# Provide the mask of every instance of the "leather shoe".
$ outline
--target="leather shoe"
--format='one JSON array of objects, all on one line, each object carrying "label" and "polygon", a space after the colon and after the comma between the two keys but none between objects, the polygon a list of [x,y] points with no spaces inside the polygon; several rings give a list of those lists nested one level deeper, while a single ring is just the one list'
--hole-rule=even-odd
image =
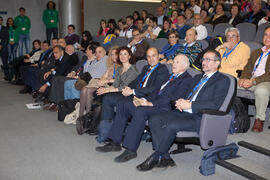
[{"label": "leather shoe", "polygon": [[126,149],[125,151],[114,159],[115,162],[121,163],[126,162],[137,157],[137,153],[133,151]]},{"label": "leather shoe", "polygon": [[57,112],[58,110],[58,105],[57,104],[53,104],[49,109],[49,111],[53,112]]},{"label": "leather shoe", "polygon": [[137,170],[142,171],[148,171],[152,169],[157,165],[159,161],[155,159],[154,158],[152,154],[150,157],[149,157],[142,163],[137,166],[136,165]]},{"label": "leather shoe", "polygon": [[252,130],[254,132],[262,132],[263,131],[263,127],[264,121],[259,120],[261,119],[256,119],[253,125]]},{"label": "leather shoe", "polygon": [[173,159],[169,158],[171,159],[162,158],[154,168],[157,169],[155,168],[160,169],[166,169],[170,167],[175,167],[176,165]]},{"label": "leather shoe", "polygon": [[115,143],[111,141],[112,142],[109,142],[105,145],[100,147],[96,147],[96,151],[104,153],[109,152],[117,151],[121,151],[122,148],[121,147],[119,143]]}]

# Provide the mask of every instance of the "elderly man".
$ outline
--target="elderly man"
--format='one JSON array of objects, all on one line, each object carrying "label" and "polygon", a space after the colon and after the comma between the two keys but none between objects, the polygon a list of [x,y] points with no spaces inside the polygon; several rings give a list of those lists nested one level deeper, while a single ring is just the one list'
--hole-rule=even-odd
[{"label": "elderly man", "polygon": [[140,60],[145,59],[146,55],[146,52],[149,47],[149,45],[145,39],[144,40],[141,32],[138,28],[134,28],[132,32],[133,40],[126,46],[130,48],[137,61]]},{"label": "elderly man", "polygon": [[197,40],[202,40],[207,38],[208,34],[206,27],[203,24],[202,26],[202,22],[201,15],[200,14],[196,14],[195,13],[193,22],[194,26],[192,28],[196,30],[198,34],[197,36]]},{"label": "elderly man", "polygon": [[[108,136],[110,140],[107,144],[101,147],[97,147],[96,150],[100,152],[120,151],[121,149],[120,143],[121,144],[124,133],[125,132],[123,143],[125,150],[122,154],[115,158],[115,162],[125,162],[134,158],[138,155],[136,152],[139,146],[141,139],[145,126],[145,121],[152,115],[159,113],[165,112],[171,110],[171,106],[170,102],[178,99],[181,97],[183,97],[187,90],[192,79],[190,75],[186,71],[187,68],[189,68],[189,61],[187,57],[183,55],[179,55],[175,57],[174,62],[172,66],[172,73],[168,80],[161,86],[161,88],[150,95],[139,99],[135,97],[132,101],[132,99],[128,99],[120,102],[117,106],[117,110],[113,125]],[[130,116],[132,116],[131,123],[127,127],[126,132],[125,129]]]},{"label": "elderly man", "polygon": [[165,18],[167,18],[164,14],[164,9],[162,7],[158,7],[157,10],[157,25],[163,25],[163,22]]},{"label": "elderly man", "polygon": [[221,66],[219,70],[221,72],[227,73],[237,78],[237,70],[243,70],[243,69],[247,63],[250,56],[250,49],[244,42],[240,42],[240,31],[236,28],[232,27],[225,29],[226,42],[218,46],[216,49],[220,54],[222,58],[221,62]]},{"label": "elderly man", "polygon": [[161,30],[161,28],[157,26],[157,18],[155,17],[150,17],[149,20],[149,26],[148,28],[143,35],[144,36],[147,38],[156,39],[158,35]]},{"label": "elderly man", "polygon": [[268,105],[270,93],[270,60],[269,56],[270,48],[270,27],[267,27],[264,31],[263,41],[264,47],[263,47],[252,52],[250,57],[243,71],[238,83],[239,87],[247,89],[254,92],[255,96],[256,119],[252,128],[252,131],[257,132],[263,132],[263,125],[265,120],[266,114],[266,110]]},{"label": "elderly man", "polygon": [[198,70],[200,70],[200,68],[194,65],[194,63],[197,57],[202,51],[201,45],[196,42],[197,36],[197,31],[193,29],[189,29],[186,33],[186,39],[185,37],[186,43],[180,45],[176,53],[176,55],[179,54],[185,54],[189,59],[191,66],[192,67]]},{"label": "elderly man", "polygon": [[[145,97],[148,96],[156,91],[160,89],[161,85],[165,83],[167,81],[169,74],[167,67],[159,62],[159,54],[157,49],[155,48],[149,48],[147,51],[147,55],[148,65],[144,66],[141,72],[136,79],[131,82],[128,87],[125,87],[122,91],[122,93],[112,93],[106,94],[103,98],[102,109],[103,109],[101,117],[102,120],[110,121],[114,119],[114,107],[121,101],[125,99],[132,99],[133,95],[139,98]],[[99,139],[103,140],[107,137],[106,135]]]},{"label": "elderly man", "polygon": [[252,11],[247,14],[243,17],[243,21],[246,22],[252,23],[256,25],[257,26],[259,21],[264,17],[267,15],[262,11],[262,4],[261,0],[252,0],[251,7]]},{"label": "elderly man", "polygon": [[219,53],[214,50],[209,50],[203,55],[202,62],[202,69],[204,73],[194,77],[192,84],[184,97],[185,98],[179,98],[176,102],[176,109],[168,112],[157,114],[150,117],[149,124],[152,136],[153,146],[156,151],[141,164],[136,167],[140,171],[147,171],[156,168],[166,168],[175,166],[175,163],[168,153],[178,131],[193,131],[198,132],[200,128],[200,124],[202,116],[200,112],[201,109],[207,109],[218,110],[222,104],[228,92],[230,81],[228,77],[218,72],[218,68],[220,65],[221,58]]}]

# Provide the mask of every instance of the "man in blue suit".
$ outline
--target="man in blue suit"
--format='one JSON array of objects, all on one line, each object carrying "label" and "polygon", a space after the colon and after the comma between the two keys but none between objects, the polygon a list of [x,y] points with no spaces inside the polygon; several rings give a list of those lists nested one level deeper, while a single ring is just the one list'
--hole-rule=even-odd
[{"label": "man in blue suit", "polygon": [[176,136],[177,132],[182,131],[192,131],[199,132],[202,115],[199,110],[205,109],[218,110],[222,104],[228,92],[230,81],[228,77],[218,72],[218,69],[220,65],[221,58],[219,53],[214,50],[209,50],[203,55],[202,62],[202,69],[205,73],[195,76],[193,82],[184,98],[181,98],[176,101],[176,109],[172,111],[155,115],[150,117],[149,122],[150,130],[152,135],[153,145],[155,152],[136,168],[140,171],[146,171],[155,168],[166,168],[175,166],[175,162],[171,158],[168,152]]},{"label": "man in blue suit", "polygon": [[[183,97],[188,89],[192,78],[186,71],[189,67],[190,64],[188,59],[184,54],[176,56],[172,65],[172,73],[165,83],[157,90],[150,95],[142,98],[127,99],[117,104],[117,110],[113,125],[108,137],[111,141],[104,146],[95,148],[98,152],[108,152],[117,150],[121,150],[121,142],[125,131],[125,137],[123,141],[123,146],[125,150],[122,154],[115,158],[115,162],[125,162],[136,157],[137,153],[136,152],[139,146],[144,129],[146,120],[152,115],[159,113],[166,112],[171,110],[171,102]],[[126,126],[130,116],[132,119],[126,129]]]}]

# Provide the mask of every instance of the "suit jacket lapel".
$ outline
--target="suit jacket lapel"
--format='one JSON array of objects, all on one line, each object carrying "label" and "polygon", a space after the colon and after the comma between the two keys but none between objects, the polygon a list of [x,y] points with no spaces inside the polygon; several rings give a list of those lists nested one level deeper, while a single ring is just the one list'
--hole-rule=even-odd
[{"label": "suit jacket lapel", "polygon": [[217,71],[206,83],[202,88],[199,93],[198,95],[198,97],[200,93],[202,93],[210,86],[214,83],[215,83],[216,78],[221,74]]}]

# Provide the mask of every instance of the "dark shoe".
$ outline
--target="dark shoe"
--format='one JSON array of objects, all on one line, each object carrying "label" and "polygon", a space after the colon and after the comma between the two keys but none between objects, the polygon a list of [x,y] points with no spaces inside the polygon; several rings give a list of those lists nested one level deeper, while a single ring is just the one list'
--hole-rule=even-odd
[{"label": "dark shoe", "polygon": [[148,171],[152,169],[157,165],[159,161],[153,158],[153,155],[151,155],[151,156],[147,158],[144,162],[137,166],[136,165],[137,170],[142,171]]},{"label": "dark shoe", "polygon": [[50,110],[51,106],[55,105],[52,103],[51,104],[47,104],[49,105],[43,107],[43,110],[48,111]]},{"label": "dark shoe", "polygon": [[50,108],[49,111],[53,112],[57,112],[58,110],[59,109],[57,104],[53,104]]},{"label": "dark shoe", "polygon": [[50,98],[44,97],[43,101],[42,99],[43,105],[45,105],[51,103],[49,99]]},{"label": "dark shoe", "polygon": [[31,93],[32,89],[28,86],[23,86],[25,87],[18,92],[21,94]]},{"label": "dark shoe", "polygon": [[100,147],[96,147],[96,151],[106,153],[106,152],[121,151],[122,148],[121,147],[119,143],[109,142],[105,145]]},{"label": "dark shoe", "polygon": [[175,167],[176,165],[173,159],[169,158],[171,159],[168,159],[162,158],[154,168],[159,168],[159,169],[163,168],[166,169],[170,167]]},{"label": "dark shoe", "polygon": [[40,102],[44,101],[46,97],[44,96],[42,95],[44,94],[40,94],[35,98],[35,102]]},{"label": "dark shoe", "polygon": [[123,153],[115,158],[114,161],[120,163],[126,162],[137,157],[137,153],[133,151],[126,149]]},{"label": "dark shoe", "polygon": [[40,93],[37,91],[34,91],[32,94],[32,96],[35,100],[39,95]]},{"label": "dark shoe", "polygon": [[263,131],[263,127],[264,121],[259,120],[261,119],[256,119],[253,125],[252,130],[254,132],[262,132]]}]

